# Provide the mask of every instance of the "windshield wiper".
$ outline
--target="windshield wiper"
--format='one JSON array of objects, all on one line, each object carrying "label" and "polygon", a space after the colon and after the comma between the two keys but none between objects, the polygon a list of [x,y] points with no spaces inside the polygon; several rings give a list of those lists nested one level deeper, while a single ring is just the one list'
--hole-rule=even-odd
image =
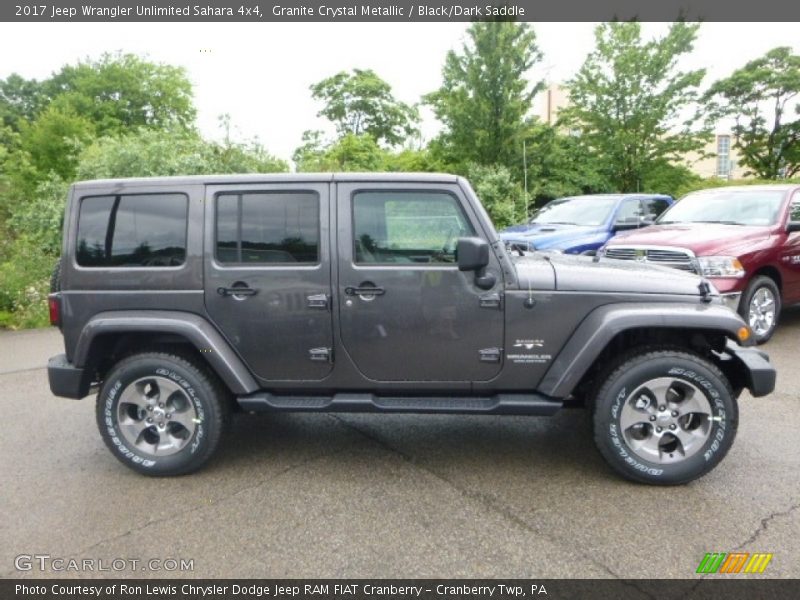
[{"label": "windshield wiper", "polygon": [[696,223],[709,223],[715,224],[738,225],[744,225],[744,223],[728,220],[700,220],[696,221],[690,221]]},{"label": "windshield wiper", "polygon": [[578,225],[578,223],[572,222],[568,222],[551,221],[547,222],[538,222],[535,224],[548,225],[562,224],[567,225]]}]

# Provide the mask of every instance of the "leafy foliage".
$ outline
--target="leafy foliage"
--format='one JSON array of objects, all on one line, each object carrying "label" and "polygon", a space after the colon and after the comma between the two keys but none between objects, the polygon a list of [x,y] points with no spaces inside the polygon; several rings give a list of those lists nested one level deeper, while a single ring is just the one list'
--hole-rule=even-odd
[{"label": "leafy foliage", "polygon": [[353,69],[352,74],[342,71],[311,86],[312,97],[325,104],[318,114],[325,117],[335,124],[339,136],[344,137],[348,135],[358,137],[364,134],[370,135],[376,142],[396,146],[417,132],[416,125],[419,120],[417,109],[398,100],[392,95],[391,86],[371,70]]},{"label": "leafy foliage", "polygon": [[480,21],[472,24],[468,31],[468,41],[463,44],[460,52],[451,51],[447,54],[443,71],[443,84],[438,90],[427,95],[425,99],[445,128],[434,146],[447,162],[456,165],[475,163],[485,165],[500,164],[508,168],[521,164],[522,140],[530,124],[528,116],[532,100],[542,84],[531,85],[527,78],[529,71],[542,57],[537,45],[534,31],[528,24],[509,21]]},{"label": "leafy foliage", "polygon": [[800,172],[800,122],[797,98],[800,93],[800,56],[793,54],[790,47],[778,47],[767,52],[765,56],[749,62],[728,77],[714,83],[706,94],[706,101],[716,100],[716,116],[732,116],[736,119],[733,131],[735,138],[735,146],[739,151],[742,163],[749,169],[748,173],[764,178],[792,177]]},{"label": "leafy foliage", "polygon": [[515,223],[523,221],[527,216],[527,209],[524,199],[523,190],[515,180],[509,169],[502,165],[482,165],[474,163],[468,166],[467,176],[471,183],[474,190],[489,214],[497,228],[502,228]]},{"label": "leafy foliage", "polygon": [[660,161],[679,162],[687,152],[700,152],[710,138],[709,133],[698,126],[699,115],[691,112],[699,96],[699,86],[704,76],[704,70],[682,71],[676,67],[680,58],[692,50],[699,24],[675,22],[663,38],[649,41],[642,40],[640,23],[634,22],[612,22],[599,25],[595,31],[596,47],[568,85],[571,103],[560,115],[562,124],[581,135],[584,144],[595,156],[612,185],[620,192],[635,192],[641,190],[650,170]]}]

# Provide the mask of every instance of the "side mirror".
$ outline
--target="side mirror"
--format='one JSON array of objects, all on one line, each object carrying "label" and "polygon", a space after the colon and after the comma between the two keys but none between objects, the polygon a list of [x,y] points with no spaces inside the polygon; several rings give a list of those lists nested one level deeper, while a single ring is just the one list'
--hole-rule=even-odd
[{"label": "side mirror", "polygon": [[475,284],[478,288],[486,290],[491,289],[496,284],[496,279],[494,275],[486,273],[486,266],[488,266],[490,259],[490,250],[489,245],[484,239],[473,237],[459,238],[457,242],[456,254],[458,267],[460,271],[475,271]]},{"label": "side mirror", "polygon": [[791,221],[787,223],[786,229],[787,233],[796,232],[800,231],[800,221]]},{"label": "side mirror", "polygon": [[486,267],[489,263],[489,245],[485,240],[476,237],[458,238],[456,253],[458,267],[460,271],[478,271]]},{"label": "side mirror", "polygon": [[613,231],[617,232],[621,231],[625,231],[639,228],[642,225],[637,221],[618,221],[613,224]]},{"label": "side mirror", "polygon": [[639,223],[639,227],[647,227],[652,225],[655,223],[655,219],[652,217],[645,217],[641,219]]}]

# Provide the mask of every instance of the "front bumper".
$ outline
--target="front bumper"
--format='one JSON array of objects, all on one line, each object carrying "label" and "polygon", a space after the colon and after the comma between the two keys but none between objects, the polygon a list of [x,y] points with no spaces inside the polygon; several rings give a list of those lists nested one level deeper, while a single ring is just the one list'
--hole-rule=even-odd
[{"label": "front bumper", "polygon": [[734,380],[749,390],[752,396],[757,397],[766,396],[774,391],[776,382],[776,369],[770,364],[768,355],[764,352],[755,348],[742,347],[729,340],[724,354],[727,361],[732,361],[731,370],[725,369]]},{"label": "front bumper", "polygon": [[722,301],[724,305],[735,311],[738,311],[741,296],[741,292],[733,292],[731,293],[722,293],[720,296]]},{"label": "front bumper", "polygon": [[52,393],[57,396],[75,399],[80,399],[88,395],[91,387],[91,374],[84,369],[76,367],[69,363],[65,354],[59,354],[49,359],[48,364],[48,375],[50,388]]}]

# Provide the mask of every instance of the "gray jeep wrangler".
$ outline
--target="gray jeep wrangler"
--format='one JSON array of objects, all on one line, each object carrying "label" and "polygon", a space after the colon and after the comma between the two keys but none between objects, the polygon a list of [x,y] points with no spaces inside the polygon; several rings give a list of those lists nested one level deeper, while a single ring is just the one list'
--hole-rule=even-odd
[{"label": "gray jeep wrangler", "polygon": [[142,474],[179,475],[201,468],[219,444],[233,411],[331,411],[551,415],[564,406],[583,405],[592,412],[595,443],[611,467],[628,479],[655,484],[682,484],[709,472],[725,455],[733,442],[738,422],[737,399],[745,387],[756,398],[774,390],[775,372],[764,353],[748,346],[753,337],[743,320],[723,304],[713,286],[697,276],[664,268],[551,253],[524,254],[504,246],[467,181],[456,176],[421,174],[284,174],[87,181],[72,186],[66,208],[63,250],[49,299],[52,320],[63,332],[66,352],[49,360],[49,382],[54,395],[80,399],[98,389],[96,416],[102,437],[116,458]]}]

